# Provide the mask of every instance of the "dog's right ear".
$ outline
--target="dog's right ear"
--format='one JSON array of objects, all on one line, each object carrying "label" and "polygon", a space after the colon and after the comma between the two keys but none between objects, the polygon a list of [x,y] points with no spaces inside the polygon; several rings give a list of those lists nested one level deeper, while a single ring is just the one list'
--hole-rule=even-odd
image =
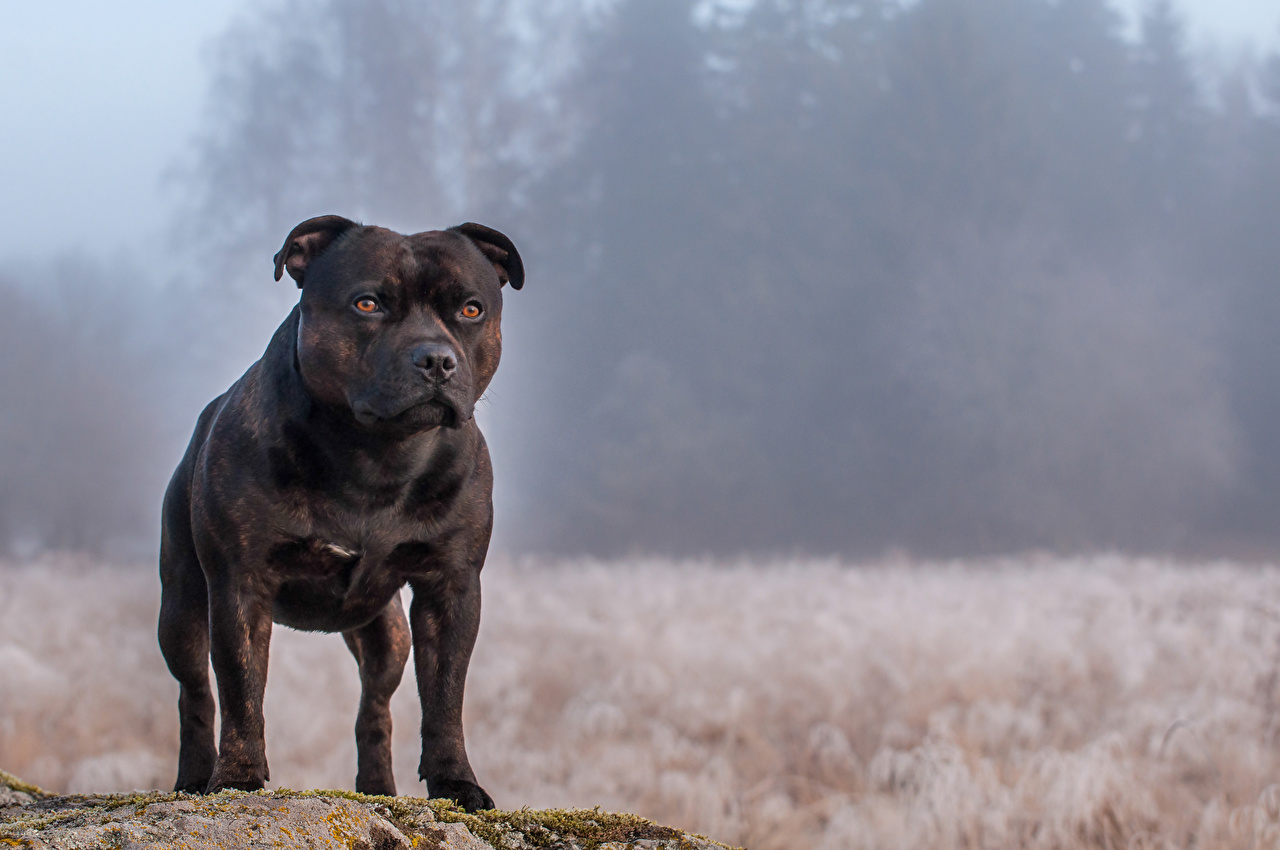
[{"label": "dog's right ear", "polygon": [[275,270],[275,280],[280,280],[285,269],[296,282],[298,287],[302,289],[306,269],[311,262],[339,236],[350,228],[356,226],[355,222],[337,215],[326,215],[309,219],[297,225],[288,235],[281,250],[274,256]]}]

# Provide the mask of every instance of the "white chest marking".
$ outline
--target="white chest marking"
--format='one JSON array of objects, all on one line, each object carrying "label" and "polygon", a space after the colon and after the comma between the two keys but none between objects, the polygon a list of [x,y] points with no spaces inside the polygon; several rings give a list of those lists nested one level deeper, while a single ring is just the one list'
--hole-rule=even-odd
[{"label": "white chest marking", "polygon": [[333,543],[325,543],[322,548],[342,558],[350,559],[359,557],[359,553]]}]

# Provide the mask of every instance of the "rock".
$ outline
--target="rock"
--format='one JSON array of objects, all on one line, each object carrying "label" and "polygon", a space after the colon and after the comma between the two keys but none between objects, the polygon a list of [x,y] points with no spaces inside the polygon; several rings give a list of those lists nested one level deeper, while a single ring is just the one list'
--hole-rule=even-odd
[{"label": "rock", "polygon": [[0,787],[0,807],[4,807],[14,805],[22,805],[33,801],[32,795],[6,787]]},{"label": "rock", "polygon": [[609,850],[631,847],[641,850],[712,850],[726,846],[630,815],[588,810],[567,810],[465,813],[449,802],[408,797],[376,797],[341,791],[223,792],[207,796],[154,792],[128,794],[55,796],[0,771],[0,847],[135,850],[154,848],[201,850],[217,848],[342,848],[346,850],[526,850],[544,847]]}]

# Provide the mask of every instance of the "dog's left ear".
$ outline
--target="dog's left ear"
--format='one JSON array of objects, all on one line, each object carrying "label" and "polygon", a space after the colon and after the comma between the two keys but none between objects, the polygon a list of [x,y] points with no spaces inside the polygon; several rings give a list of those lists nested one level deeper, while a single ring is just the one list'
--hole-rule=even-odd
[{"label": "dog's left ear", "polygon": [[522,288],[524,281],[524,269],[522,260],[512,241],[505,234],[480,224],[468,222],[449,229],[468,237],[494,265],[502,284],[510,283],[513,289],[518,290]]},{"label": "dog's left ear", "polygon": [[355,222],[337,215],[326,215],[307,220],[297,225],[288,235],[281,250],[274,256],[275,280],[280,280],[285,269],[296,282],[298,287],[302,289],[306,267],[339,236],[350,228],[356,226]]}]

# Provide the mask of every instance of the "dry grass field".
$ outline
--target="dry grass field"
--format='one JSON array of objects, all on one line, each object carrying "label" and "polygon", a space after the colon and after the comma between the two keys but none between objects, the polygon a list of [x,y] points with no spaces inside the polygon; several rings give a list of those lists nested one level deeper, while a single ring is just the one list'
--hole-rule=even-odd
[{"label": "dry grass field", "polygon": [[[485,614],[468,686],[466,716],[470,753],[481,781],[503,807],[591,806],[630,811],[752,848],[1271,847],[1280,843],[1280,570],[1273,566],[1175,563],[1110,556],[1070,559],[1044,556],[980,562],[839,564],[834,562],[491,562],[485,573]],[[159,585],[151,567],[107,566],[68,556],[0,565],[0,766],[53,789],[72,791],[163,787],[171,783],[176,753],[176,686],[166,672],[153,635]],[[274,786],[351,787],[355,764],[352,733],[358,689],[355,667],[338,636],[300,634],[276,628],[267,700],[268,748]],[[416,699],[408,676],[395,700],[397,776],[402,793],[417,793]]]}]

